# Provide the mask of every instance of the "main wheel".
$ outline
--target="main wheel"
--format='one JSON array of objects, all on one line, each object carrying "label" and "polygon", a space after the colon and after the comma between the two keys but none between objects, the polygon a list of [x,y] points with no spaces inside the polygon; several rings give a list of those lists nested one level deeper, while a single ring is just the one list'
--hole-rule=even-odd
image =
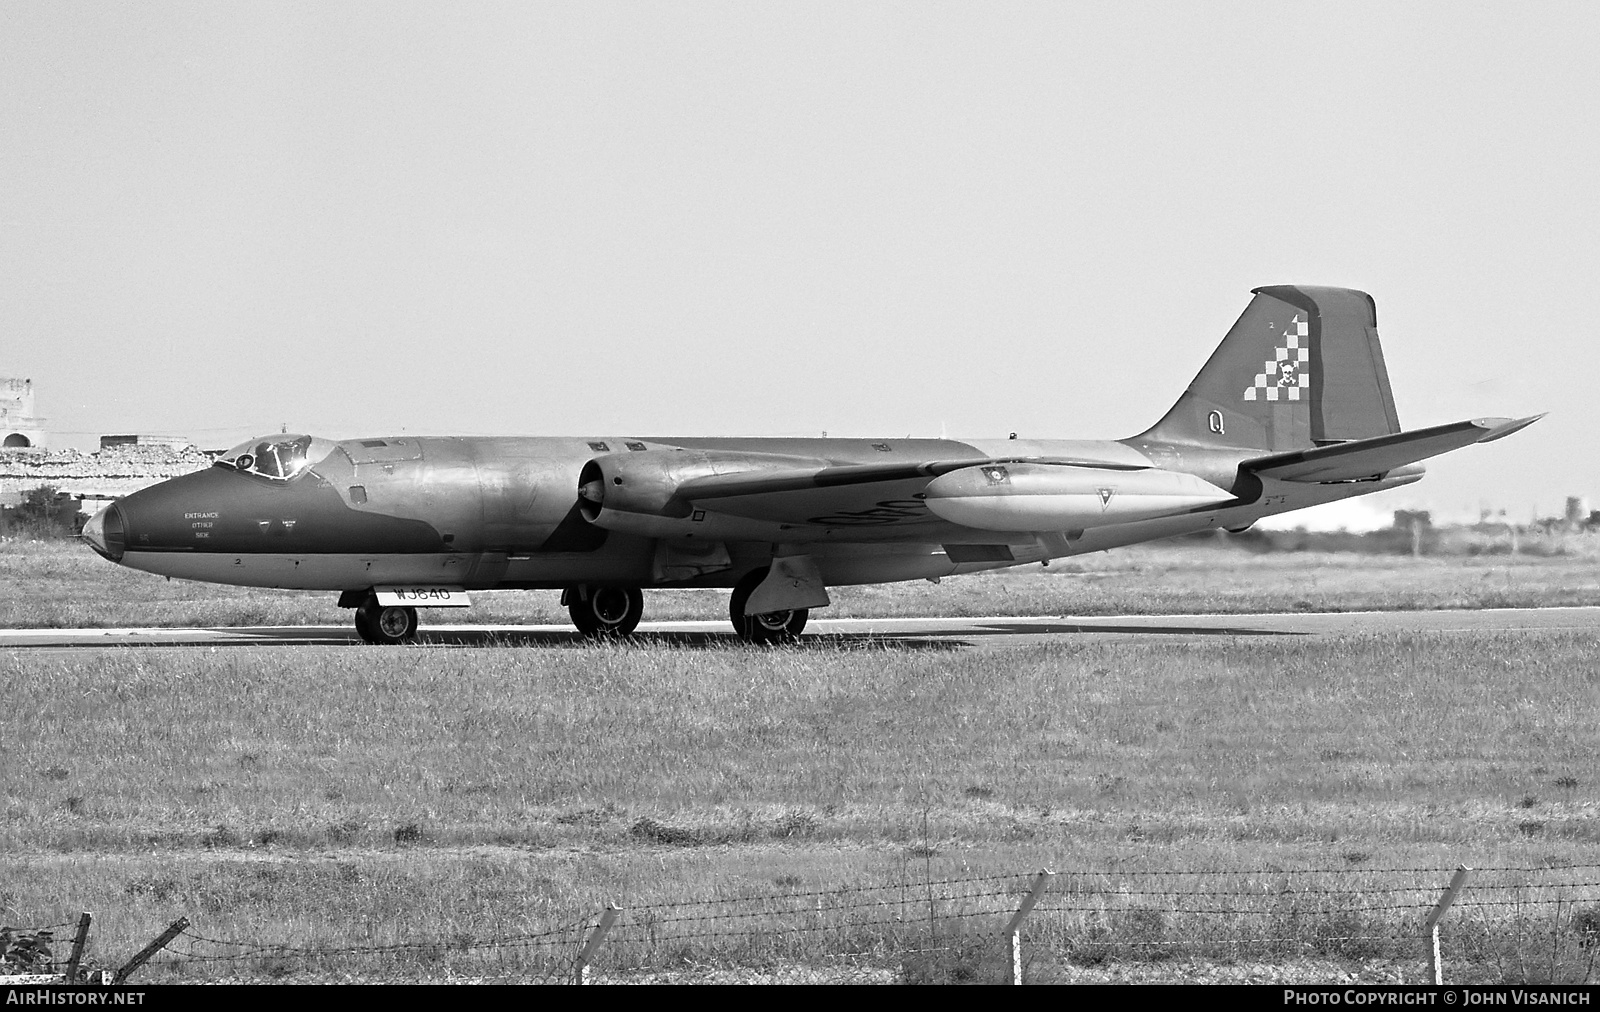
[{"label": "main wheel", "polygon": [[643,606],[642,592],[638,587],[592,586],[584,594],[582,588],[574,588],[568,592],[568,609],[573,623],[582,635],[589,638],[615,638],[628,636],[635,630],[642,616]]},{"label": "main wheel", "polygon": [[370,597],[356,610],[355,623],[357,631],[367,643],[385,645],[392,645],[414,641],[418,631],[418,620],[416,608],[380,605],[374,597]]},{"label": "main wheel", "polygon": [[746,614],[745,608],[748,599],[767,574],[767,570],[759,569],[747,574],[736,585],[730,599],[730,619],[740,637],[750,643],[767,645],[794,641],[800,634],[808,621],[809,609],[802,608],[757,615]]}]

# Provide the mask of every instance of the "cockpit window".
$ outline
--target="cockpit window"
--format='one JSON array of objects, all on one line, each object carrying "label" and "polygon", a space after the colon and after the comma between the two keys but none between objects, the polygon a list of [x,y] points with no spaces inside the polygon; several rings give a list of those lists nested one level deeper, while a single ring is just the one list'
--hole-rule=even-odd
[{"label": "cockpit window", "polygon": [[309,436],[291,441],[260,441],[254,449],[254,465],[256,472],[269,477],[292,477],[307,464],[305,451],[309,448]]},{"label": "cockpit window", "polygon": [[232,448],[217,459],[218,464],[240,471],[280,480],[293,479],[327,454],[333,447],[325,441],[303,434],[281,434],[251,440]]}]

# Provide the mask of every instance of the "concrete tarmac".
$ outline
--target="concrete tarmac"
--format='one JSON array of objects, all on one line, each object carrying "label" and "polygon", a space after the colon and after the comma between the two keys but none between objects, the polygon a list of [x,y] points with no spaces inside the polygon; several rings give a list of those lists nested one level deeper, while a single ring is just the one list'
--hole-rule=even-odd
[{"label": "concrete tarmac", "polygon": [[[1053,643],[1123,640],[1145,641],[1204,640],[1220,637],[1304,637],[1411,632],[1454,634],[1473,632],[1517,633],[1568,630],[1600,635],[1600,607],[1569,608],[1230,615],[1151,615],[1079,617],[1017,617],[865,619],[812,618],[800,646],[821,649],[857,644],[952,649],[1004,649]],[[42,629],[0,630],[0,649],[71,649],[125,647],[337,646],[362,644],[351,625],[208,628]],[[586,642],[568,625],[459,625],[452,613],[422,611],[420,644],[438,646],[580,646]],[[733,646],[739,643],[728,623],[712,621],[642,622],[634,638],[637,642],[685,646]]]}]

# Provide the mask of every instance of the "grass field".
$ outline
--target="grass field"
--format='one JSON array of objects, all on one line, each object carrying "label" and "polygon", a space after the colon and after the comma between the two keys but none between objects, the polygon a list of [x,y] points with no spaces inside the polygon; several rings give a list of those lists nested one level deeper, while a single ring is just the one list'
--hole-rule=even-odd
[{"label": "grass field", "polygon": [[[113,965],[182,913],[205,938],[342,950],[314,957],[190,943],[184,951],[245,956],[209,964],[162,958],[141,979],[474,977],[535,972],[538,947],[473,949],[471,940],[529,935],[577,946],[576,925],[613,900],[634,911],[597,965],[613,976],[717,965],[766,970],[849,961],[852,971],[921,979],[906,951],[935,938],[936,966],[997,965],[997,930],[1030,868],[1097,875],[1097,914],[1066,905],[1035,916],[1035,976],[1075,979],[1122,965],[1190,977],[1253,959],[1289,978],[1356,972],[1377,980],[1422,964],[1409,909],[1346,914],[1327,907],[1324,891],[1421,896],[1454,866],[1562,869],[1566,915],[1519,879],[1517,902],[1543,905],[1484,907],[1462,925],[1479,934],[1454,979],[1575,979],[1583,975],[1595,875],[1600,655],[1589,636],[1556,632],[1162,642],[1087,642],[988,652],[869,648],[776,651],[735,647],[275,648],[13,651],[0,654],[5,817],[0,827],[0,917],[17,924],[66,924],[82,908],[96,911],[95,956]],[[1177,873],[1186,888],[1301,898],[1252,928],[1139,899]],[[816,898],[816,929],[783,935],[755,930],[789,894]],[[663,939],[639,919],[714,900],[724,919]],[[922,894],[894,883],[1004,878],[995,895],[956,891],[907,915]],[[1304,934],[1306,947],[1212,951],[1232,930]],[[852,921],[819,897],[863,896],[894,916]],[[1180,571],[1198,588],[1205,571],[1171,566],[1132,576],[1149,587]],[[1320,573],[1354,601],[1373,579]],[[1502,570],[1530,582],[1568,579],[1530,564]],[[870,592],[863,608],[923,608]]]}]

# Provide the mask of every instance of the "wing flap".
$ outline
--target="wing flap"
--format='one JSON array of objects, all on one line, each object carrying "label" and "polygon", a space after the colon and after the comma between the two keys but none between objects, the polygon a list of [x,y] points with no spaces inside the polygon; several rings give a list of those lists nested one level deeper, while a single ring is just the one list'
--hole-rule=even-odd
[{"label": "wing flap", "polygon": [[1482,418],[1250,459],[1241,463],[1241,469],[1263,477],[1299,482],[1325,482],[1350,481],[1374,477],[1403,466],[1465,446],[1501,438],[1534,423],[1541,415],[1520,419]]}]

